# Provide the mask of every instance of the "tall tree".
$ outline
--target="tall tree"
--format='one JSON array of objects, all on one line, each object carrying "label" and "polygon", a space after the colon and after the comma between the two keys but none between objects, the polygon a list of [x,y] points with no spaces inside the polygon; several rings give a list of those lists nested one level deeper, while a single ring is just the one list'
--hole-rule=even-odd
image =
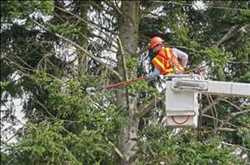
[{"label": "tall tree", "polygon": [[[129,60],[138,58],[137,50],[138,46],[139,25],[140,17],[140,12],[139,8],[140,6],[139,1],[121,1],[121,11],[119,14],[118,27],[119,25],[119,33],[118,44],[120,45],[120,49],[117,56],[118,60],[118,70],[121,75],[123,75],[123,81],[127,81],[128,79],[132,79],[136,77],[136,71],[133,67],[130,71],[127,67],[127,61]],[[123,127],[121,131],[120,140],[120,144],[121,150],[124,156],[122,159],[121,164],[132,164],[134,158],[137,151],[138,128],[139,118],[136,116],[137,112],[137,100],[134,96],[130,96],[127,88],[125,93],[123,91],[118,93],[118,107],[119,105],[123,106],[126,105],[125,107],[128,111],[128,115],[126,118],[126,122]],[[125,94],[126,97],[121,97]]]},{"label": "tall tree", "polygon": [[[19,131],[12,129],[14,133],[10,139],[1,139],[1,163],[8,164],[161,164],[247,164],[249,160],[249,133],[249,98],[232,98],[220,96],[204,96],[202,100],[200,128],[196,130],[185,128],[177,129],[165,127],[162,118],[164,114],[164,109],[161,105],[162,97],[151,84],[145,81],[137,82],[127,87],[113,90],[102,90],[105,85],[133,79],[137,77],[139,56],[141,52],[145,52],[146,45],[151,36],[158,35],[165,39],[168,46],[174,46],[185,51],[189,54],[189,67],[194,68],[202,62],[207,67],[207,78],[218,80],[249,82],[249,28],[249,3],[245,1],[137,1],[85,1],[75,0],[27,1],[9,0],[1,2],[1,121],[7,121],[13,125],[23,122],[15,119],[15,98],[22,98],[24,105],[22,109],[26,116],[27,121]],[[97,92],[88,92],[89,87],[96,87]],[[10,143],[12,137],[16,137],[16,143]],[[236,148],[242,155],[234,155]],[[196,3],[203,3],[197,7]]]}]

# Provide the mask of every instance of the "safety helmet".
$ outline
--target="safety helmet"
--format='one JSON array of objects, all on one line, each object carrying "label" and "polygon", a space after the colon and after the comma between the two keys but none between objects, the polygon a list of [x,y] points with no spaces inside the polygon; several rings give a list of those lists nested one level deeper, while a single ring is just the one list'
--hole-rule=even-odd
[{"label": "safety helmet", "polygon": [[156,36],[152,38],[151,38],[149,46],[149,49],[151,49],[159,45],[163,44],[164,40],[161,38]]}]

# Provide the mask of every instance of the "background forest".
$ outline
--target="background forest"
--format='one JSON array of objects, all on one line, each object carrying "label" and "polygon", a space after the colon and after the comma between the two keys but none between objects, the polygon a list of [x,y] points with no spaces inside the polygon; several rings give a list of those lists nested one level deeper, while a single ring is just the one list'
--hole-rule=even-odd
[{"label": "background forest", "polygon": [[194,1],[190,0],[182,1],[157,1],[147,0],[143,1],[53,0],[32,0],[28,1],[12,0],[1,1],[1,82],[1,164],[19,165],[38,164],[136,164],[140,165],[153,164],[168,164],[172,165],[193,164],[224,164],[250,164],[250,98],[203,95],[201,101],[199,125],[198,129],[186,128],[167,128],[162,122],[164,110],[159,104],[164,97],[149,83],[145,81],[140,81],[127,87],[113,90],[99,91],[91,95],[86,92],[87,87],[99,87],[118,82],[134,79],[140,75],[140,56],[147,51],[147,44],[152,36],[157,35],[163,38],[168,46],[179,48],[189,54],[189,68],[195,68],[200,65],[205,66],[207,79],[250,83],[250,1]]}]

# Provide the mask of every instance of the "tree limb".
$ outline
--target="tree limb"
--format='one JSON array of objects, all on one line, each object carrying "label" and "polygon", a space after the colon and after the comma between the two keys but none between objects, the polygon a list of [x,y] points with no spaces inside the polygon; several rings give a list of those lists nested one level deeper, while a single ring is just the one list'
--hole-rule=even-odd
[{"label": "tree limb", "polygon": [[125,155],[121,154],[123,153],[117,148],[119,147],[117,147],[109,140],[107,140],[109,144],[113,147],[115,151],[121,159],[125,160]]},{"label": "tree limb", "polygon": [[237,131],[237,129],[229,128],[220,127],[216,129],[218,130],[216,131],[224,131],[229,132],[233,132]]},{"label": "tree limb", "polygon": [[215,105],[219,103],[221,99],[222,98],[218,98],[216,99],[210,104],[201,110],[201,113],[204,114],[205,113],[211,108]]},{"label": "tree limb", "polygon": [[108,5],[112,7],[119,15],[120,16],[122,16],[123,13],[122,12],[118,6],[119,5],[115,2],[117,1],[109,1],[105,0],[104,2]]},{"label": "tree limb", "polygon": [[50,31],[45,27],[41,24],[35,20],[32,19],[32,23],[33,22],[40,27],[45,30],[53,34],[57,37],[62,39],[70,44],[84,52],[86,55],[103,65],[110,71],[119,78],[120,81],[122,81],[122,76],[121,78],[120,74],[110,67],[100,59],[99,58],[92,55],[85,49],[75,42],[57,33],[54,33]]},{"label": "tree limb", "polygon": [[221,101],[225,102],[229,104],[235,108],[239,111],[243,111],[242,110],[241,108],[230,101],[226,99],[222,98],[221,97]]},{"label": "tree limb", "polygon": [[[128,76],[126,62],[125,54],[123,46],[119,36],[117,38],[119,49],[120,47],[120,52],[122,65],[123,69],[124,80],[127,81],[128,81]],[[130,109],[129,99],[128,90],[126,87],[126,100],[128,108]]]},{"label": "tree limb", "polygon": [[206,118],[214,119],[218,120],[218,122],[224,123],[236,128],[238,127],[240,127],[229,122],[223,120],[217,119],[214,117],[209,115],[203,114],[201,115],[204,117],[208,117]]},{"label": "tree limb", "polygon": [[225,42],[231,38],[237,33],[242,33],[242,32],[246,33],[246,29],[248,29],[250,25],[250,24],[247,24],[239,28],[239,25],[235,25],[231,27],[227,33],[213,46],[218,47],[221,45],[221,44]]},{"label": "tree limb", "polygon": [[221,143],[228,146],[232,146],[239,147],[244,150],[249,151],[250,151],[250,149],[242,146],[228,143],[224,142]]},{"label": "tree limb", "polygon": [[233,25],[235,26],[232,26],[228,32],[213,46],[218,47],[224,42],[232,37],[236,31],[236,30],[238,27],[238,25]]},{"label": "tree limb", "polygon": [[235,116],[241,115],[247,113],[249,113],[250,111],[250,110],[244,110],[246,111],[236,112],[231,114],[232,117],[237,117]]},{"label": "tree limb", "polygon": [[122,59],[121,57],[123,68],[124,80],[127,81],[128,81],[128,77],[126,63],[125,55],[123,45],[122,47],[122,43],[118,35],[118,38],[117,38],[119,46],[121,53]]},{"label": "tree limb", "polygon": [[212,112],[212,114],[215,118],[215,120],[213,120],[214,124],[214,126],[215,132],[218,126],[218,120],[217,115],[218,117],[216,108],[215,104],[213,104],[214,101],[212,97],[210,97],[212,96],[208,94],[206,95],[208,100],[209,104],[212,104],[211,114]]},{"label": "tree limb", "polygon": [[61,11],[71,15],[78,19],[79,20],[87,24],[89,23],[93,25],[98,29],[103,32],[105,35],[109,35],[104,33],[106,33],[107,32],[102,31],[104,30],[110,33],[114,34],[114,31],[111,31],[110,29],[103,27],[99,25],[98,25],[92,21],[89,21],[85,20],[79,16],[75,14],[60,7],[56,6],[55,7]]}]

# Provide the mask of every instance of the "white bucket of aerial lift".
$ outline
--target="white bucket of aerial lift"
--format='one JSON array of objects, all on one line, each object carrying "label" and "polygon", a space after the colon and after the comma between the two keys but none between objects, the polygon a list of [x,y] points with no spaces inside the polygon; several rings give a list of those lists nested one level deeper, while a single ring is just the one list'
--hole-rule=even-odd
[{"label": "white bucket of aerial lift", "polygon": [[178,75],[174,77],[173,77],[171,81],[166,82],[165,101],[166,114],[165,121],[167,126],[177,127],[190,126],[196,128],[198,125],[199,106],[198,101],[198,94],[197,90],[206,90],[206,83],[205,85],[201,79],[201,84],[196,85],[189,81],[190,80],[196,80],[200,81],[201,77],[191,74],[190,75],[186,74],[187,75]]},{"label": "white bucket of aerial lift", "polygon": [[198,93],[205,93],[217,95],[240,96],[250,96],[250,83],[242,83],[219,81],[207,80],[203,80],[201,76],[193,74],[189,75],[187,74],[185,75],[174,75],[171,80],[166,82],[165,101],[166,116],[165,120],[167,125],[176,127],[189,126],[197,127],[198,123],[198,110],[199,106],[198,101]]}]

